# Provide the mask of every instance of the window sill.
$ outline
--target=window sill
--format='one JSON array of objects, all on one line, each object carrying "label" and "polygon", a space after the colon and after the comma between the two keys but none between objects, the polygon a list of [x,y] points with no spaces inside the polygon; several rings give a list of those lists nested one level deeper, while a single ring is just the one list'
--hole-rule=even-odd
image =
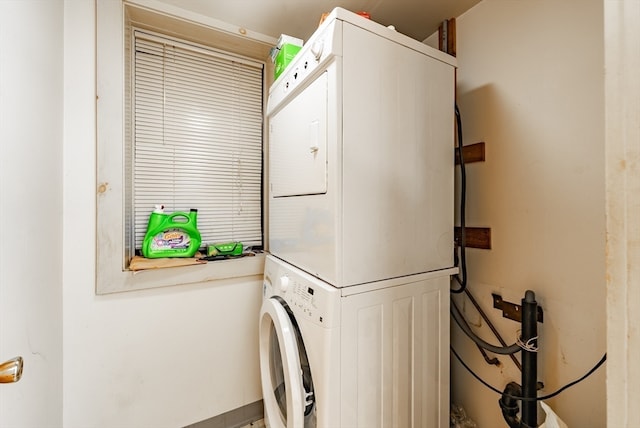
[{"label": "window sill", "polygon": [[105,294],[154,288],[208,282],[212,281],[263,275],[265,254],[261,253],[253,256],[227,260],[220,260],[197,265],[154,269],[135,271],[122,271],[105,281],[98,281],[97,294]]}]

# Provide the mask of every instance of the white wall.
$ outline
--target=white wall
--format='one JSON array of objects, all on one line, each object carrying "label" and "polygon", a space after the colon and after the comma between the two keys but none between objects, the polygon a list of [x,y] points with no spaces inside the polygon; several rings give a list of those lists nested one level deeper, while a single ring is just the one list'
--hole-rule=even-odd
[{"label": "white wall", "polygon": [[95,7],[93,1],[71,0],[65,2],[65,65],[64,218],[64,427],[176,427],[203,420],[261,399],[258,362],[257,321],[261,295],[261,278],[254,277],[241,281],[228,281],[101,296],[95,295],[95,239],[96,157],[95,90]]},{"label": "white wall", "polygon": [[0,364],[18,355],[24,359],[24,372],[20,382],[0,385],[0,427],[29,427],[60,426],[62,422],[62,196],[63,189],[62,170],[63,132],[62,123],[63,67],[63,4],[61,0],[44,2],[35,0],[1,0],[0,5],[0,178],[0,312]]},{"label": "white wall", "polygon": [[[467,225],[492,227],[492,250],[468,250],[470,288],[510,344],[515,340],[518,324],[501,318],[500,312],[492,308],[491,293],[496,291],[507,301],[519,303],[527,289],[534,290],[546,320],[540,326],[539,379],[546,385],[541,394],[549,393],[587,372],[606,351],[605,288],[604,91],[603,5],[600,0],[538,1],[485,0],[457,19],[458,99],[464,123],[465,144],[486,141],[486,162],[467,165],[468,193]],[[569,426],[596,427],[606,426],[605,370],[601,369],[586,381],[549,402]],[[503,420],[497,402],[498,396],[474,380],[456,361],[452,361],[452,400],[463,405],[481,427],[499,426]],[[453,343],[468,363],[487,381],[501,390],[511,379],[520,382],[520,374],[507,357],[499,357],[503,367],[488,366],[467,339],[455,333]],[[465,301],[465,312],[473,324],[482,324],[476,312]],[[497,343],[488,330],[483,327],[482,336]]]}]

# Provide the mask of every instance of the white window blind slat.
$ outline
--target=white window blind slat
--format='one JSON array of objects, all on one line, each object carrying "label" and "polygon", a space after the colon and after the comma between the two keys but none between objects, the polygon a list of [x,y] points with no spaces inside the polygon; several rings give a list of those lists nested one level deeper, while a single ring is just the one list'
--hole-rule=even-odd
[{"label": "white window blind slat", "polygon": [[198,208],[198,225],[204,244],[237,239],[247,245],[262,245],[262,78],[262,66],[227,55],[137,31],[135,35],[134,81],[133,184],[133,223],[136,249],[140,248],[150,214],[156,204],[164,204],[166,212],[187,211],[192,208]]}]

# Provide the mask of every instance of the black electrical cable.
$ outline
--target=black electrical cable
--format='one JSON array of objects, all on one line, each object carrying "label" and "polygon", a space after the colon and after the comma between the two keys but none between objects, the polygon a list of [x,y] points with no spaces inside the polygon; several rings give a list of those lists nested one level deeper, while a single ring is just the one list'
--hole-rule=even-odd
[{"label": "black electrical cable", "polygon": [[505,395],[511,398],[522,401],[541,401],[550,399],[558,395],[567,389],[581,382],[587,378],[603,365],[607,357],[606,352],[597,364],[584,375],[578,379],[567,384],[550,394],[533,398],[529,398],[514,396],[505,393],[492,386],[478,376],[462,359],[452,346],[450,348],[456,358],[470,374],[485,386],[491,390],[501,395]]},{"label": "black electrical cable", "polygon": [[[451,293],[458,294],[467,291],[466,241],[466,171],[463,150],[462,121],[460,111],[456,103],[455,108],[458,141],[457,148],[457,157],[459,161],[461,173],[460,212],[460,240],[459,245],[454,254],[454,263],[456,267],[460,264],[461,277],[460,272],[453,277],[460,286],[458,289],[451,289]],[[478,337],[466,324],[462,315],[452,300],[451,313],[453,318],[464,332],[479,346],[494,353],[504,355],[511,355],[521,350],[518,344],[500,347],[492,345]],[[458,258],[458,250],[461,254]]]},{"label": "black electrical cable", "polygon": [[458,289],[452,289],[451,292],[455,294],[461,293],[467,288],[466,246],[466,223],[465,219],[466,215],[466,173],[463,152],[462,122],[459,109],[456,103],[455,108],[455,113],[458,139],[457,152],[460,166],[461,176],[460,209],[460,237],[459,246],[460,256],[458,256],[458,249],[455,250],[454,257],[454,265],[457,267],[460,262],[461,277],[460,272],[453,277],[460,286]]},{"label": "black electrical cable", "polygon": [[473,332],[465,321],[463,316],[452,298],[451,301],[450,311],[453,318],[466,335],[479,346],[493,353],[501,355],[510,355],[519,352],[522,348],[516,343],[509,346],[497,346],[490,344],[482,339]]},{"label": "black electrical cable", "polygon": [[467,371],[475,378],[486,387],[491,390],[499,394],[502,394],[502,391],[499,391],[499,390],[488,383],[481,378],[466,364],[452,346],[450,346],[450,349],[456,358]]}]

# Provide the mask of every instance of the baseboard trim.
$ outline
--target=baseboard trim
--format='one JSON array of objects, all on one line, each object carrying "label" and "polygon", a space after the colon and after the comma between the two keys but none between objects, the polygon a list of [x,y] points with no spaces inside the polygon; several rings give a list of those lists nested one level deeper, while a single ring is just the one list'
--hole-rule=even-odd
[{"label": "baseboard trim", "polygon": [[260,400],[255,402],[202,421],[189,425],[183,428],[240,428],[258,420],[263,419],[264,409],[262,400]]}]

